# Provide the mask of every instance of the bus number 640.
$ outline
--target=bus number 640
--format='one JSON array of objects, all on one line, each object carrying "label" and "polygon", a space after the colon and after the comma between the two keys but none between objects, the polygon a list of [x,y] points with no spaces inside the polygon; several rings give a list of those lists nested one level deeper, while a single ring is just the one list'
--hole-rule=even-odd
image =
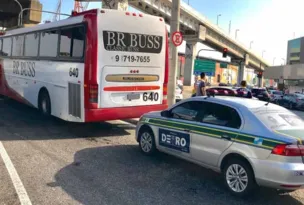
[{"label": "bus number 640", "polygon": [[72,77],[73,76],[77,78],[79,74],[79,72],[78,68],[70,68],[69,73],[70,76]]},{"label": "bus number 640", "polygon": [[158,101],[159,97],[159,95],[156,91],[155,93],[153,92],[149,93],[145,92],[144,94],[143,92],[143,100],[146,101]]}]

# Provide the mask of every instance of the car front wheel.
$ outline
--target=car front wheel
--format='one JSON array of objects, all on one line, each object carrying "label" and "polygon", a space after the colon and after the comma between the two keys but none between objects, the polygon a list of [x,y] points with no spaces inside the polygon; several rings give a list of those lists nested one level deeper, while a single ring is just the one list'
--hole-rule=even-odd
[{"label": "car front wheel", "polygon": [[244,197],[251,193],[253,189],[257,186],[255,181],[253,172],[249,164],[239,159],[233,159],[228,161],[225,167],[223,172],[225,183],[226,186],[231,193],[237,196]]},{"label": "car front wheel", "polygon": [[153,132],[149,129],[145,128],[140,132],[139,145],[141,150],[144,154],[149,155],[153,155],[156,151],[155,140]]}]

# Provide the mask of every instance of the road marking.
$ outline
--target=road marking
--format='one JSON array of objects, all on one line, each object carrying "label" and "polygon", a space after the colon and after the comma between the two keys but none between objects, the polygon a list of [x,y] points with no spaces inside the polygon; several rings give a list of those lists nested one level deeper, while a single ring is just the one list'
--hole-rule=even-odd
[{"label": "road marking", "polygon": [[32,204],[25,189],[21,180],[14,166],[5,149],[1,141],[0,143],[0,154],[7,169],[14,186],[19,198],[21,205],[32,205]]}]

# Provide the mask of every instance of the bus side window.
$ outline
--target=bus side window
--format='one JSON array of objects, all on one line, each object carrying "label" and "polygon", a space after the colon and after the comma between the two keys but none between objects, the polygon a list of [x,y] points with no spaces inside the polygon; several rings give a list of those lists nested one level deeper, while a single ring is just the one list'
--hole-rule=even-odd
[{"label": "bus side window", "polygon": [[12,56],[17,56],[15,57],[23,56],[23,51],[24,35],[20,35],[18,36],[14,36],[13,39],[13,43]]},{"label": "bus side window", "polygon": [[47,31],[41,32],[40,49],[40,56],[43,57],[57,57],[58,39],[58,32],[57,30],[53,30],[51,31]]},{"label": "bus side window", "polygon": [[78,58],[82,58],[84,53],[84,45],[85,37],[84,28],[83,26],[80,26],[76,27],[64,29],[61,30],[60,43],[60,57],[67,57]]},{"label": "bus side window", "polygon": [[30,33],[32,34],[27,34],[25,37],[25,47],[24,56],[29,57],[36,57],[38,54],[39,37],[39,33]]},{"label": "bus side window", "polygon": [[11,52],[12,40],[11,38],[3,38],[3,42],[1,55],[4,56],[11,56]]}]

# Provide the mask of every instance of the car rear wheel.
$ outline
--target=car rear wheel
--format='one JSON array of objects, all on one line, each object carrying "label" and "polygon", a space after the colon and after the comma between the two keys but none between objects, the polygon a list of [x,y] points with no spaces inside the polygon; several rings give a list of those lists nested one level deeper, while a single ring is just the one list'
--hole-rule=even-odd
[{"label": "car rear wheel", "polygon": [[142,152],[147,155],[153,155],[156,151],[155,140],[153,132],[150,129],[144,128],[145,129],[140,132],[139,145]]},{"label": "car rear wheel", "polygon": [[224,176],[225,184],[228,189],[232,194],[237,196],[244,197],[251,193],[253,189],[257,186],[255,181],[253,172],[249,164],[239,159],[233,159],[228,161],[224,168],[223,174]]}]

